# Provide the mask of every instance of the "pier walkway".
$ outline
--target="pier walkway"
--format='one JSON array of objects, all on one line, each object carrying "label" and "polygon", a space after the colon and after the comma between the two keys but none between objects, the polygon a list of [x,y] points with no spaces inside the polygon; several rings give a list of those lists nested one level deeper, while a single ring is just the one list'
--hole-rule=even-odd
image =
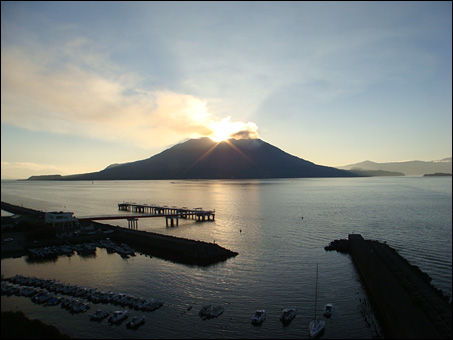
[{"label": "pier walkway", "polygon": [[186,207],[180,208],[176,207],[160,206],[156,205],[140,204],[124,202],[118,204],[118,210],[134,213],[126,215],[122,214],[114,215],[108,215],[86,216],[78,217],[79,221],[92,221],[124,219],[128,219],[128,225],[129,229],[138,229],[138,218],[165,217],[167,226],[179,225],[179,218],[189,219],[193,219],[199,222],[210,221],[214,221],[215,217],[215,210],[204,210],[201,208],[196,208],[190,209]]}]

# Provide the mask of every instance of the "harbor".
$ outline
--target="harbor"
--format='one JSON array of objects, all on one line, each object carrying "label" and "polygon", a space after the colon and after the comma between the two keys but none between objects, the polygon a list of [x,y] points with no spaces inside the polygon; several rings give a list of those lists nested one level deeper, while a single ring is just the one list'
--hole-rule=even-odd
[{"label": "harbor", "polygon": [[[428,196],[439,209],[422,209],[426,196],[426,180],[417,178],[396,179],[390,181],[364,179],[358,187],[335,179],[318,181],[298,180],[271,181],[167,182],[70,183],[70,188],[64,183],[46,184],[38,193],[44,203],[13,199],[5,194],[3,201],[45,211],[75,211],[76,216],[111,214],[144,214],[118,211],[118,204],[123,198],[128,202],[149,203],[155,200],[167,205],[216,208],[215,222],[201,222],[179,219],[179,227],[165,228],[165,217],[139,219],[139,230],[175,237],[212,242],[238,252],[240,256],[206,267],[202,267],[141,255],[139,249],[131,243],[125,242],[136,250],[136,255],[126,259],[98,247],[95,257],[88,255],[59,256],[57,260],[28,264],[27,257],[2,259],[2,273],[6,278],[19,274],[57,280],[104,291],[123,292],[134,296],[157,297],[166,303],[157,311],[146,315],[146,323],[135,331],[126,330],[125,321],[120,327],[108,326],[105,319],[100,323],[90,321],[87,315],[98,308],[109,311],[109,305],[94,305],[85,313],[71,314],[59,306],[47,307],[14,295],[2,298],[2,310],[21,310],[31,318],[38,318],[47,324],[58,326],[61,331],[79,338],[145,338],[151,334],[157,338],[223,338],[270,338],[300,339],[309,337],[308,325],[314,314],[316,264],[319,264],[318,315],[322,318],[322,308],[329,302],[335,306],[334,316],[326,320],[324,338],[376,338],[387,337],[376,306],[351,256],[335,252],[325,252],[324,247],[331,241],[354,233],[363,235],[364,239],[375,239],[386,243],[432,278],[432,284],[446,294],[450,293],[448,277],[452,275],[448,254],[448,237],[450,230],[449,215],[441,218],[443,210],[451,211],[450,202],[441,194]],[[225,307],[224,312],[217,318],[204,320],[198,315],[201,308],[208,305]],[[287,327],[279,320],[282,308],[297,307],[297,315]],[[266,319],[261,326],[253,327],[250,319],[258,308],[266,310]],[[413,215],[413,209],[405,209],[399,204],[401,197],[406,197],[410,206],[416,206],[420,214]],[[426,232],[428,227],[445,231],[442,238]],[[376,210],[376,196],[382,204],[386,196],[396,197]],[[127,219],[110,222],[127,230]],[[417,184],[421,187],[419,196],[412,191]],[[57,200],[52,198],[57,190],[62,193]],[[1,246],[16,242],[16,236],[3,236],[15,238]],[[35,199],[30,189],[24,193]],[[411,184],[411,190],[404,190],[406,184]],[[339,205],[343,196],[350,198]],[[119,245],[112,237],[114,230],[108,237]]]},{"label": "harbor", "polygon": [[[17,275],[7,278],[2,277],[1,288],[1,294],[7,296],[15,295],[31,299],[34,303],[46,306],[55,306],[59,305],[72,314],[86,313],[93,305],[107,307],[104,305],[109,304],[120,307],[141,312],[152,312],[162,307],[164,303],[156,298],[150,297],[138,297],[127,293],[108,291],[103,291],[96,288],[74,285],[53,279],[44,279],[36,277],[29,277],[21,275]],[[99,309],[88,317],[93,321],[103,321],[99,316]],[[111,313],[106,312],[102,314],[106,317]]]}]

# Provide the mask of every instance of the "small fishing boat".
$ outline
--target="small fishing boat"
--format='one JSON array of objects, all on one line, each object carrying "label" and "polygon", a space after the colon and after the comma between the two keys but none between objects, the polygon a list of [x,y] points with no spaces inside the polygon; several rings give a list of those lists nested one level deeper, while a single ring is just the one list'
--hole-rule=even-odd
[{"label": "small fishing boat", "polygon": [[254,315],[252,318],[252,324],[257,325],[262,324],[266,317],[266,313],[265,310],[256,310]]},{"label": "small fishing boat", "polygon": [[324,316],[328,318],[329,318],[333,315],[334,307],[332,303],[329,303],[325,305],[324,312]]},{"label": "small fishing boat", "polygon": [[282,310],[282,313],[280,317],[280,321],[285,324],[289,324],[296,315],[296,308],[294,307],[290,308],[286,308]]},{"label": "small fishing boat", "polygon": [[143,316],[137,316],[133,317],[133,319],[126,324],[127,329],[128,328],[135,329],[139,327],[140,326],[145,323],[145,316],[141,315]]},{"label": "small fishing boat", "polygon": [[109,312],[100,310],[97,310],[96,312],[90,315],[90,320],[93,321],[101,321],[107,317],[108,315],[109,317]]},{"label": "small fishing boat", "polygon": [[128,317],[128,311],[126,310],[124,311],[115,311],[109,318],[109,322],[116,324],[120,323],[122,321]]}]

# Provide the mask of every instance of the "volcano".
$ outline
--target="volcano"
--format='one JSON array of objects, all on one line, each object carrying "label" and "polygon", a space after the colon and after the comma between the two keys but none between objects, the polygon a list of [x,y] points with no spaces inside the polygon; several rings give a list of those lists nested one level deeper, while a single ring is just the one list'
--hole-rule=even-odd
[{"label": "volcano", "polygon": [[[148,180],[171,179],[253,179],[276,178],[327,177],[357,177],[348,171],[325,166],[321,166],[289,154],[274,146],[260,139],[230,139],[218,143],[213,141],[208,137],[198,139],[192,139],[174,146],[158,154],[146,159],[128,163],[111,165],[103,170],[97,172],[66,176],[61,176],[59,180]],[[34,180],[44,176],[33,176]]]}]

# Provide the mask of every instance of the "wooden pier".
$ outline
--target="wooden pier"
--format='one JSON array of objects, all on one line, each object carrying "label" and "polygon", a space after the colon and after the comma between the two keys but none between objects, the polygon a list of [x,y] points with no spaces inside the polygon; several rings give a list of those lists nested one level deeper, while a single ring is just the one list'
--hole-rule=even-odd
[{"label": "wooden pier", "polygon": [[133,213],[128,215],[113,215],[91,216],[78,217],[79,221],[109,220],[122,219],[128,219],[128,228],[136,230],[138,229],[138,218],[161,217],[166,217],[166,226],[179,226],[179,218],[190,219],[196,220],[197,222],[214,221],[215,217],[215,210],[204,210],[201,208],[196,208],[190,209],[186,207],[179,208],[177,207],[173,207],[132,203],[124,202],[118,204],[118,210]]}]

